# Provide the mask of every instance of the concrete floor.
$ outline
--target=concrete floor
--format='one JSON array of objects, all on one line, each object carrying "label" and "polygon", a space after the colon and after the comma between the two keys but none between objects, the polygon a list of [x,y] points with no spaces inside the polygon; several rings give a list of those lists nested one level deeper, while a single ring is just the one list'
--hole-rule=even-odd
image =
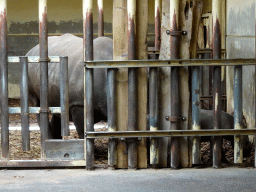
[{"label": "concrete floor", "polygon": [[256,169],[252,168],[228,168],[218,169],[206,168],[204,169],[183,169],[177,170],[163,169],[153,170],[155,169],[135,170],[113,170],[97,169],[94,171],[87,171],[83,169],[50,169],[28,170],[0,170],[0,191],[80,191],[138,191],[142,192],[159,191],[173,191],[177,192],[182,191],[202,191],[206,192],[211,191],[245,191],[256,192]]}]

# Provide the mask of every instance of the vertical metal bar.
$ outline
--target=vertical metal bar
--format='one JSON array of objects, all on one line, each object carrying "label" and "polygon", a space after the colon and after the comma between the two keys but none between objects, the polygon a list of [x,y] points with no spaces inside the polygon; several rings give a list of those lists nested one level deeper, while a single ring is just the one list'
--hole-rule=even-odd
[{"label": "vertical metal bar", "polygon": [[[150,131],[157,131],[158,129],[159,124],[158,105],[158,79],[157,68],[150,68],[149,75],[149,102],[150,122]],[[150,164],[154,166],[152,167],[157,167],[159,163],[159,139],[157,138],[151,138],[150,147]]]},{"label": "vertical metal bar", "polygon": [[8,56],[7,35],[7,0],[1,0],[0,3],[0,55],[0,60],[1,72],[0,70],[1,76],[1,109],[1,138],[2,154],[2,158],[4,159],[8,159],[9,157],[9,132],[8,128],[9,124],[8,100],[8,62],[7,58]]},{"label": "vertical metal bar", "polygon": [[68,136],[70,135],[69,126],[69,94],[68,75],[68,57],[66,56],[62,57],[60,57],[60,97],[61,115],[61,135],[64,136]]},{"label": "vertical metal bar", "polygon": [[[256,56],[256,10],[255,12],[255,58]],[[255,99],[254,97],[255,101],[255,113],[254,111],[255,115],[255,120],[256,118],[256,92],[254,92],[254,95]],[[254,142],[255,150],[256,152],[256,133],[254,136]],[[255,158],[254,167],[256,167],[256,154],[255,152],[254,158]],[[254,81],[255,79],[255,86],[254,84],[255,87],[254,87],[256,91],[256,76],[255,77]],[[255,4],[255,11],[256,9],[256,2]],[[255,128],[256,126],[256,120],[255,122]],[[256,70],[256,65],[255,67],[255,72]]]},{"label": "vertical metal bar", "polygon": [[[243,122],[242,115],[242,66],[235,66],[234,75],[234,129],[242,129],[242,120]],[[234,136],[234,163],[242,163],[243,161],[243,148],[242,137],[240,136]]]},{"label": "vertical metal bar", "polygon": [[[178,90],[179,84],[179,68],[177,67],[172,67],[171,70],[171,116],[174,117],[179,117],[179,88]],[[171,1],[170,2],[170,31],[174,32],[179,30],[179,25],[178,21],[179,19],[179,0],[173,0]],[[172,137],[171,140],[171,156],[170,158],[171,168],[176,169],[180,168],[180,158],[179,139],[176,137]],[[172,59],[178,59],[179,55],[179,37],[177,36],[170,36],[171,60]],[[173,130],[177,130],[178,128],[178,124],[176,121],[175,123],[171,123],[171,129]]]},{"label": "vertical metal bar", "polygon": [[[128,72],[128,131],[136,131],[137,129],[137,69],[129,69]],[[128,23],[128,59],[131,60],[135,60],[136,56],[135,43],[136,36],[135,26],[136,4],[136,0],[127,0]],[[128,144],[128,168],[133,169],[137,168],[138,163],[137,156],[137,143],[135,140],[131,140]]]},{"label": "vertical metal bar", "polygon": [[[199,111],[200,102],[199,77],[200,67],[192,67],[192,130],[201,130],[200,121],[200,109]],[[195,137],[193,138],[192,155],[192,164],[201,164],[201,141],[200,137]]]},{"label": "vertical metal bar", "polygon": [[30,149],[30,140],[29,121],[29,113],[28,94],[28,58],[26,57],[20,57],[20,66],[21,70],[20,83],[20,93],[21,111],[21,124],[22,130],[21,128],[22,142],[22,147],[23,151],[29,151]]},{"label": "vertical metal bar", "polygon": [[47,21],[47,0],[39,0],[39,36],[40,58],[40,119],[41,139],[41,143],[42,147],[41,154],[41,158],[45,158],[45,140],[49,138],[48,134],[49,120],[48,99],[48,41],[47,36],[48,38]]},{"label": "vertical metal bar", "polygon": [[[212,47],[213,49],[213,59],[221,59],[221,0],[213,0],[212,2],[212,6],[213,28]],[[221,129],[221,115],[220,117],[221,111],[221,67],[217,67],[215,66],[213,70],[213,104],[214,112],[213,123],[214,129]],[[222,138],[218,136],[219,137],[214,137],[213,146],[213,167],[216,168],[220,168],[221,166],[221,147],[222,149],[221,142]]]},{"label": "vertical metal bar", "polygon": [[104,20],[103,5],[103,0],[98,0],[98,37],[103,36],[104,36]]},{"label": "vertical metal bar", "polygon": [[[93,5],[93,0],[83,0],[83,22],[84,28],[83,26],[84,34],[84,61],[92,61],[93,59],[93,15],[92,11]],[[93,95],[93,91],[94,93],[93,87],[94,83],[93,76],[93,69],[91,69],[85,68],[85,97],[86,123],[86,131],[94,131],[94,116]],[[86,145],[86,169],[89,170],[93,170],[94,168],[94,139],[85,139]]]},{"label": "vertical metal bar", "polygon": [[155,0],[155,50],[160,50],[161,40],[161,16],[162,4],[162,0]]},{"label": "vertical metal bar", "polygon": [[[107,101],[108,119],[108,131],[111,132],[116,131],[116,88],[115,81],[116,73],[115,69],[108,69],[107,74]],[[109,166],[114,167],[117,165],[117,155],[116,144],[117,140],[115,139],[110,139],[108,145],[108,162]]]}]

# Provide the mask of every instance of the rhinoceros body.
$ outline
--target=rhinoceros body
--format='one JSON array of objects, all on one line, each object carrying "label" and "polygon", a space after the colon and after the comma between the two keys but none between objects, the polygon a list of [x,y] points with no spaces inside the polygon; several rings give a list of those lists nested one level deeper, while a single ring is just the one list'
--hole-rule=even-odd
[{"label": "rhinoceros body", "polygon": [[[48,37],[48,56],[68,56],[68,70],[69,94],[70,116],[70,120],[74,122],[80,138],[84,138],[84,74],[83,51],[83,39],[70,34],[66,34],[58,37]],[[95,122],[102,120],[106,120],[107,114],[106,78],[106,69],[94,69],[94,110]],[[48,67],[49,91],[49,107],[56,107],[60,106],[60,97],[59,90],[60,92],[59,81],[59,63],[49,63]],[[28,70],[29,74],[29,93],[30,101],[33,106],[40,106],[40,65],[37,63],[31,63]],[[105,37],[101,37],[93,40],[94,48],[94,60],[112,60],[113,56],[113,44],[112,39]],[[49,127],[50,138],[61,138],[60,118],[59,115],[54,114],[51,120]],[[26,56],[39,56],[39,45],[37,45],[28,52]]]}]

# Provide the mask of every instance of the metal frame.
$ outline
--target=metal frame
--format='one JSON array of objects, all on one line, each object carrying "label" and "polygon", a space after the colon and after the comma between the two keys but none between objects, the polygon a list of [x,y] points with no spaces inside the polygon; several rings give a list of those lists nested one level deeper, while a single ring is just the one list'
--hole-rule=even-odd
[{"label": "metal frame", "polygon": [[106,132],[86,132],[85,138],[89,138],[129,138],[150,137],[154,137],[152,138],[159,137],[173,137],[194,136],[210,136],[231,135],[252,135],[256,134],[256,128],[252,128],[254,129],[229,129],[223,130],[219,129],[205,130],[171,130],[151,131],[126,131]]},{"label": "metal frame", "polygon": [[88,68],[124,68],[131,67],[129,68],[149,67],[174,67],[195,66],[227,66],[248,65],[255,65],[256,63],[256,59],[207,59],[203,60],[199,59],[175,59],[173,60],[141,60],[115,61],[86,61],[85,63],[85,67]]},{"label": "metal frame", "polygon": [[[31,113],[41,114],[41,107],[28,107],[28,63],[36,63],[40,62],[40,57],[38,56],[21,57],[15,56],[6,58],[9,63],[20,63],[21,71],[21,79],[20,83],[21,89],[21,107],[7,107],[7,115],[17,113],[21,113],[22,139],[22,147],[23,151],[29,151],[30,147],[29,127],[28,114]],[[77,161],[71,162],[67,161],[62,163],[61,161],[56,161],[46,160],[46,159],[42,161],[38,160],[34,161],[28,160],[29,161],[11,160],[7,160],[9,158],[1,157],[7,161],[0,161],[0,167],[12,167],[10,166],[19,167],[29,167],[33,166],[36,167],[55,166],[74,166]],[[50,113],[60,113],[62,126],[61,125],[62,136],[69,136],[69,101],[68,97],[63,97],[61,96],[60,107],[48,107],[47,110]],[[50,56],[47,61],[56,63],[60,63],[60,95],[68,94],[68,57]],[[2,153],[9,154],[9,148],[2,147]],[[78,163],[80,167],[85,164],[85,160],[84,163]],[[43,145],[42,147],[42,151],[45,151]],[[9,133],[8,129],[9,125],[7,125],[8,134]],[[7,146],[9,146],[9,142],[8,140]]]}]

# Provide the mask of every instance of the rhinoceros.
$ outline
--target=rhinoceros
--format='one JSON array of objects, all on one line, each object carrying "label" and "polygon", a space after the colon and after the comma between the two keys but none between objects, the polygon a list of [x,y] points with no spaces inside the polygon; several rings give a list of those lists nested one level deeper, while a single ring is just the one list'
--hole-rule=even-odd
[{"label": "rhinoceros", "polygon": [[[201,115],[201,122],[200,120],[201,125],[201,129],[214,129],[213,124],[213,119],[214,111],[212,110],[205,110],[201,109],[200,111]],[[234,129],[234,116],[230,114],[223,111],[221,111],[221,129]],[[252,144],[249,141],[249,139],[247,135],[242,137],[243,148],[244,152],[243,153],[245,158],[247,158],[251,155],[250,154],[252,148]],[[222,138],[227,140],[230,141],[232,147],[233,146],[234,148],[234,136],[230,135],[232,136],[222,136]],[[201,142],[205,142],[210,141],[212,144],[213,142],[212,137],[204,136],[202,137],[201,138]],[[222,160],[225,162],[227,162],[225,158],[225,153],[222,149]]]},{"label": "rhinoceros", "polygon": [[[83,39],[70,34],[66,34],[61,36],[48,37],[48,56],[68,56],[68,70],[69,92],[70,120],[74,122],[79,136],[79,138],[84,138],[84,74],[83,51]],[[102,120],[106,120],[107,116],[107,106],[106,83],[106,69],[95,69],[94,72],[94,116],[95,122]],[[49,107],[56,107],[60,106],[59,67],[59,63],[48,63],[49,95]],[[40,106],[40,65],[37,63],[31,63],[28,68],[29,78],[29,95],[30,101],[33,106]],[[112,39],[105,37],[99,37],[93,41],[94,49],[94,60],[112,60],[113,56],[113,43]],[[49,125],[49,137],[53,139],[61,139],[61,129],[60,116],[57,114],[53,114],[52,118]],[[39,56],[39,45],[37,45],[28,52],[25,56]]]}]

